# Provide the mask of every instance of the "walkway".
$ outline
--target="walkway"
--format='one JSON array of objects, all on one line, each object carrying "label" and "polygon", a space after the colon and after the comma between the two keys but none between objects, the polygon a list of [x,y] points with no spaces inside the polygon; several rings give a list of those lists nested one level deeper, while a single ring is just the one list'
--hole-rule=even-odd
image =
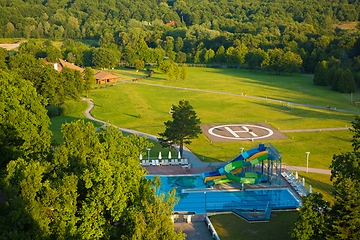
[{"label": "walkway", "polygon": [[[202,92],[219,94],[235,96],[248,98],[260,100],[273,102],[290,104],[299,106],[303,106],[312,108],[325,109],[331,111],[335,111],[351,113],[355,113],[360,114],[360,112],[359,111],[355,111],[345,110],[333,108],[329,109],[326,107],[324,107],[312,105],[297,103],[290,102],[281,100],[266,98],[248,96],[245,94],[237,94],[221,92],[204,90],[199,89],[185,88],[181,87],[167,86],[156,84],[137,82],[130,82],[132,83],[148,85],[153,86],[178,89],[192,91]],[[130,81],[126,81],[124,82],[128,82]]]},{"label": "walkway", "polygon": [[[184,145],[184,151],[183,153],[184,157],[188,159],[194,169],[186,170],[178,168],[179,169],[167,169],[167,172],[165,171],[165,167],[157,168],[159,167],[146,167],[150,174],[162,174],[170,173],[171,175],[176,174],[198,174],[200,169],[198,168],[202,168],[202,170],[211,171],[210,165],[214,166],[219,165],[223,165],[223,162],[215,163],[202,162],[186,147]],[[148,85],[164,87],[195,91],[208,92],[238,96],[259,99],[269,101],[273,101],[277,102],[282,103],[283,101],[255,97],[245,96],[237,94],[226,93],[210,91],[203,90],[182,88],[178,87],[166,86],[155,84],[144,83],[136,82],[130,82],[133,83],[144,84]],[[92,99],[82,98],[82,100],[89,102],[89,107],[85,110],[85,114],[88,119],[102,123],[104,127],[107,123],[104,121],[97,119],[92,116],[90,112],[94,106]],[[297,132],[320,131],[347,130],[351,127],[343,127],[341,128],[331,128],[309,129],[287,130],[283,130],[280,132]],[[112,125],[125,133],[136,134],[140,136],[146,136],[152,140],[157,141],[157,136],[133,130],[119,127]],[[320,173],[325,174],[331,174],[331,171],[327,169],[308,168],[308,172]],[[290,166],[291,170],[302,171],[307,172],[305,167]],[[311,107],[322,108],[317,106],[291,103],[293,104]],[[337,109],[336,111],[340,111],[356,113],[358,112]],[[175,146],[178,151],[179,148]]]}]

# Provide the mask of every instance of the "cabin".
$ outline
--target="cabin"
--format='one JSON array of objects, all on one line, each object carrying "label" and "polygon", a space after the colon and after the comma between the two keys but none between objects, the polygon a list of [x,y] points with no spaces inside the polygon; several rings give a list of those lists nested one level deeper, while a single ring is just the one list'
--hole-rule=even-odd
[{"label": "cabin", "polygon": [[[95,80],[96,78],[96,84],[100,84],[113,83],[120,79],[121,79],[121,77],[112,73],[104,71],[98,70],[94,70]],[[46,58],[44,59],[46,63],[54,66],[54,69],[58,71],[59,73],[65,67],[66,67],[80,71],[83,75],[85,70],[85,69],[82,68],[66,61],[58,58],[56,63],[47,62],[47,60]]]}]

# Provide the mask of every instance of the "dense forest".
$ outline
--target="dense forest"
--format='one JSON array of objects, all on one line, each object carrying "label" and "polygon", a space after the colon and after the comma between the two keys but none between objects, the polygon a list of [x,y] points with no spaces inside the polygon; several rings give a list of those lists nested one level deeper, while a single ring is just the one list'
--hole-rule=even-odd
[{"label": "dense forest", "polygon": [[[265,1],[191,1],[187,0],[175,1],[135,1],[119,0],[97,1],[9,1],[1,0],[0,5],[0,37],[63,39],[92,39],[98,41],[99,46],[112,52],[118,60],[122,59],[132,64],[138,59],[147,62],[155,62],[165,56],[176,62],[201,63],[221,63],[262,67],[269,71],[278,74],[286,72],[300,71],[313,73],[318,62],[335,59],[339,68],[349,68],[354,74],[355,80],[359,81],[360,60],[359,62],[360,47],[359,32],[357,28],[345,30],[334,26],[335,23],[346,22],[355,22],[359,20],[360,6],[359,1],[299,1],[295,0]],[[294,62],[290,70],[272,66],[273,58],[263,64],[264,56],[271,50],[276,50],[274,58],[287,58]],[[78,49],[68,49],[64,58],[79,65],[87,65]]]}]

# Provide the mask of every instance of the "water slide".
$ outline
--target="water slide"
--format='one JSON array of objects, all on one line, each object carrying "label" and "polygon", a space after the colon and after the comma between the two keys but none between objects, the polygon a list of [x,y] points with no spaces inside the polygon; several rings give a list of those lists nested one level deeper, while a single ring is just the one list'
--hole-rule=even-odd
[{"label": "water slide", "polygon": [[247,184],[252,184],[261,183],[263,180],[263,176],[260,172],[254,173],[246,173],[242,176],[237,176],[233,174],[233,170],[239,169],[240,168],[252,166],[261,162],[267,159],[268,159],[269,155],[268,156],[267,151],[262,151],[264,152],[260,152],[264,155],[259,156],[255,159],[248,161],[239,161],[231,162],[224,166],[224,169],[225,175],[220,178],[212,180],[208,180],[206,183],[206,187],[216,184],[231,182],[232,181]]},{"label": "water slide", "polygon": [[[258,153],[266,150],[266,147],[262,144],[260,144],[258,148],[252,149],[249,150],[241,154],[233,160],[230,162],[242,161],[249,158],[254,155]],[[224,169],[224,167],[223,167],[219,169],[211,172],[208,172],[202,173],[202,179],[204,179],[204,181],[206,177],[210,177],[221,176],[225,174]]]},{"label": "water slide", "polygon": [[[244,160],[242,161],[251,161],[259,157],[269,153],[268,151],[261,151],[263,152],[259,152]],[[225,174],[224,175],[209,177],[205,177],[204,181],[205,185],[207,181],[218,179],[225,178],[227,178]],[[242,169],[242,166],[241,168],[237,168],[231,171],[231,174],[237,174],[241,173]],[[235,161],[230,161],[233,162]]]}]

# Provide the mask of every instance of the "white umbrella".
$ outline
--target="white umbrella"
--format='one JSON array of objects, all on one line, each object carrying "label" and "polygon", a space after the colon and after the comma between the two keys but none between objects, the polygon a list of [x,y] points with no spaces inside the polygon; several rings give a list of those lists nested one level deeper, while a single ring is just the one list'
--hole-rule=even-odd
[{"label": "white umbrella", "polygon": [[305,187],[305,179],[303,177],[302,182],[302,186]]},{"label": "white umbrella", "polygon": [[141,152],[139,158],[141,161],[143,158]]},{"label": "white umbrella", "polygon": [[312,193],[312,189],[311,185],[309,185],[309,189],[308,193],[311,194]]},{"label": "white umbrella", "polygon": [[161,152],[159,152],[159,157],[157,158],[161,160],[162,158]]},{"label": "white umbrella", "polygon": [[171,151],[169,151],[168,158],[169,159],[171,159]]},{"label": "white umbrella", "polygon": [[296,170],[295,175],[295,179],[298,180],[298,172]]},{"label": "white umbrella", "polygon": [[181,159],[181,155],[179,150],[178,155],[178,159]]}]

